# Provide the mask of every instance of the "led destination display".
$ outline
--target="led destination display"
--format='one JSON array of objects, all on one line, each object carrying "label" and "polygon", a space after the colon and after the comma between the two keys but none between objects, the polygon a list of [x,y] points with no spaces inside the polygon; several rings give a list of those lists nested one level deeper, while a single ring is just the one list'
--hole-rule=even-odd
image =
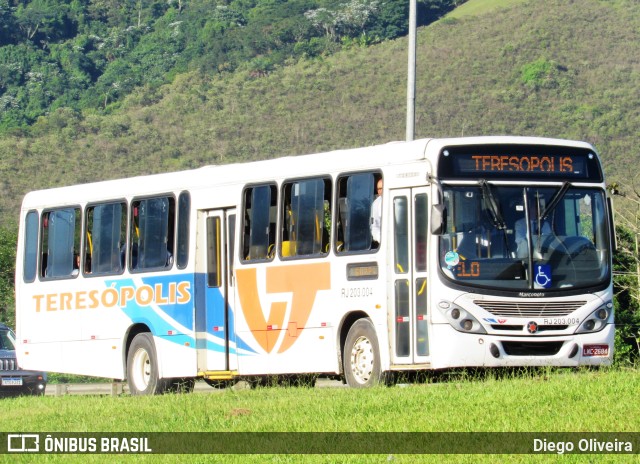
[{"label": "led destination display", "polygon": [[602,178],[597,157],[592,151],[586,149],[548,146],[526,146],[502,145],[500,146],[471,146],[449,147],[442,150],[439,160],[439,175],[443,178],[494,178],[518,176],[529,179],[548,179],[552,177],[565,180],[590,180],[596,182],[601,182]]}]

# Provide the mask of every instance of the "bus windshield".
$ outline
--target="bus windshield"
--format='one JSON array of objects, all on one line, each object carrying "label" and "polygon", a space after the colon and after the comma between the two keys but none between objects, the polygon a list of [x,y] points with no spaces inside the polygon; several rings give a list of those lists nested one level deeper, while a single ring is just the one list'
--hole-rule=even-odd
[{"label": "bus windshield", "polygon": [[446,231],[440,238],[440,267],[447,278],[459,284],[506,290],[557,290],[598,286],[606,283],[610,277],[608,223],[606,219],[605,196],[601,189],[576,187],[567,182],[561,186],[499,186],[480,180],[477,185],[444,186],[444,198],[446,209]]}]

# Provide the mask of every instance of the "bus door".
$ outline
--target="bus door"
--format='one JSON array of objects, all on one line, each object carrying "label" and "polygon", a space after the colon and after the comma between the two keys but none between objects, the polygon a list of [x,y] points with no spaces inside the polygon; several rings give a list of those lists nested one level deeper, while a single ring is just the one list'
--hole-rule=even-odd
[{"label": "bus door", "polygon": [[401,365],[425,364],[429,362],[428,301],[427,247],[429,202],[426,187],[419,188],[391,190],[390,216],[387,222],[391,227],[389,262],[392,267],[389,271],[389,296],[388,315],[390,327],[390,345],[392,365]]},{"label": "bus door", "polygon": [[[235,357],[235,350],[229,348],[235,346],[235,337],[232,313],[233,299],[233,256],[235,223],[236,215],[235,209],[219,209],[221,210],[199,211],[196,256],[196,303],[195,318],[198,373],[228,372],[237,369],[237,361]],[[225,378],[223,374],[216,378]]]}]

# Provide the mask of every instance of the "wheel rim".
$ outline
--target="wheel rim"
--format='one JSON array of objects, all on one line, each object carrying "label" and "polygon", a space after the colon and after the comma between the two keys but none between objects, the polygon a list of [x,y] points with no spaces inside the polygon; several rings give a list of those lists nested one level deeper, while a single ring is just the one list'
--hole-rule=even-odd
[{"label": "wheel rim", "polygon": [[142,391],[146,390],[149,384],[151,376],[151,361],[148,353],[144,348],[139,348],[135,353],[133,358],[132,373],[132,379],[137,390]]},{"label": "wheel rim", "polygon": [[373,348],[369,339],[363,336],[361,336],[354,342],[351,354],[351,370],[356,381],[361,384],[366,384],[369,380],[371,378],[374,366],[374,353]]}]

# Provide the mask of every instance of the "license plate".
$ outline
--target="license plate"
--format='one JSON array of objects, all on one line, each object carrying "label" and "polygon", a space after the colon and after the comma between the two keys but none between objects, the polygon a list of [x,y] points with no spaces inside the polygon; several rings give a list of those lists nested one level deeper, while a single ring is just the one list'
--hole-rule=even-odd
[{"label": "license plate", "polygon": [[597,356],[609,356],[609,346],[601,344],[595,344],[593,345],[583,345],[583,351],[582,355],[586,357]]},{"label": "license plate", "polygon": [[22,386],[23,384],[22,378],[2,378],[1,381],[1,385],[4,386]]}]

